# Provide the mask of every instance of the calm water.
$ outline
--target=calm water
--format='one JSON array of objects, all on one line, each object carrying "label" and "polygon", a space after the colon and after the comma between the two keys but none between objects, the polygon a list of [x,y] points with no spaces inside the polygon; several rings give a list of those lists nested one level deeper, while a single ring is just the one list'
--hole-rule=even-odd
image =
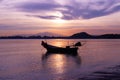
[{"label": "calm water", "polygon": [[74,42],[81,41],[84,46],[80,47],[77,56],[73,56],[61,54],[56,54],[46,55],[46,51],[40,44],[41,40],[0,40],[0,80],[78,80],[78,78],[84,77],[88,75],[94,73],[92,72],[103,70],[107,68],[108,67],[114,66],[118,64],[120,64],[120,40],[65,40],[59,39],[61,40],[47,40],[48,43],[59,46],[64,46],[69,44],[73,44]]}]

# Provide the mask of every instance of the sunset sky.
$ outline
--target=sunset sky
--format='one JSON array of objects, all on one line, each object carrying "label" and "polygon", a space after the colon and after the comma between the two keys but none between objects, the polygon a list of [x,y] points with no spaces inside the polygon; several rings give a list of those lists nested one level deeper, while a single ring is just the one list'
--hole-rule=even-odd
[{"label": "sunset sky", "polygon": [[0,0],[0,36],[2,35],[6,35],[25,34],[34,34],[42,32],[51,32],[66,35],[70,35],[77,32],[82,32],[84,31],[93,34],[113,33],[119,33],[120,35],[120,0]]}]

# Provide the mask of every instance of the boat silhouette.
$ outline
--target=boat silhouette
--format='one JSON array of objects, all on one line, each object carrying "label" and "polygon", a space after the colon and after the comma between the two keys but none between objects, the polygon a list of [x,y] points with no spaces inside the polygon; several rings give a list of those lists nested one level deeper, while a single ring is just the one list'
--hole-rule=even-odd
[{"label": "boat silhouette", "polygon": [[59,47],[51,45],[43,41],[42,40],[41,44],[47,51],[47,53],[58,53],[71,54],[77,54],[77,51],[80,46],[82,46],[81,43],[82,42],[77,42],[76,44],[69,46],[64,47],[66,48],[62,47]]}]

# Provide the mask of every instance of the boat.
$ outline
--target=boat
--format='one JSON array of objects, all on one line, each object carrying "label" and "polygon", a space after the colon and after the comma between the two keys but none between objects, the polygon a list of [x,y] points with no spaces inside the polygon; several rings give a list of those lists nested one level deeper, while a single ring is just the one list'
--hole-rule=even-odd
[{"label": "boat", "polygon": [[51,45],[46,42],[42,41],[41,44],[47,51],[49,53],[59,53],[72,54],[72,53],[75,54],[76,53],[77,54],[78,47],[81,46],[82,46],[80,42],[77,42],[76,44],[69,46],[64,47],[66,48],[62,47],[59,47]]}]

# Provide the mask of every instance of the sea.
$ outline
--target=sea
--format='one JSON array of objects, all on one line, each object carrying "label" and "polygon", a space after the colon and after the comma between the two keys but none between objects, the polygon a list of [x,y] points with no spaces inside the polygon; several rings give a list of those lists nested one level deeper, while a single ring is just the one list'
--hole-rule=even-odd
[{"label": "sea", "polygon": [[[82,78],[86,78],[88,76],[92,75],[94,72],[99,71],[104,71],[113,66],[120,64],[120,39],[44,39],[1,39],[0,42],[0,80],[82,80]],[[78,55],[75,56],[63,54],[51,54],[47,55],[46,50],[45,48],[41,46],[41,41],[44,41],[52,45],[58,46],[60,47],[64,47],[67,45],[72,45],[79,41],[83,44],[82,45],[80,48],[79,46]]]}]

